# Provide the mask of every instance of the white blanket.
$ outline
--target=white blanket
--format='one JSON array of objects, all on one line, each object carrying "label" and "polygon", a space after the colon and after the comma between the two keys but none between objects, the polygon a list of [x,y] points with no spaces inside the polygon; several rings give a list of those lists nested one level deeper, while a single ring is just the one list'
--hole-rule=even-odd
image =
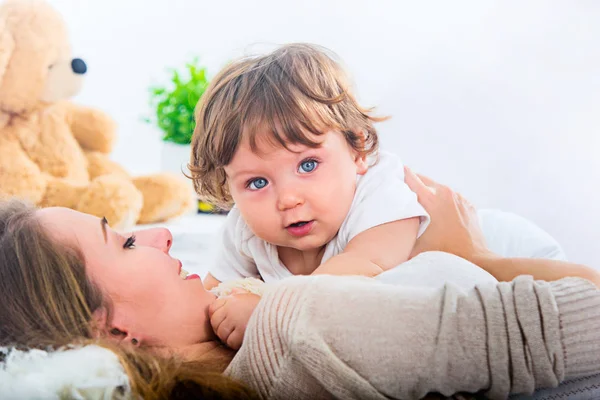
[{"label": "white blanket", "polygon": [[[558,243],[547,233],[527,219],[511,213],[494,210],[479,210],[480,223],[488,246],[494,253],[507,257],[543,258],[561,260],[566,260],[566,256]],[[418,286],[437,287],[449,282],[464,288],[469,288],[479,284],[497,281],[494,277],[479,267],[461,258],[440,252],[428,252],[420,255],[391,270],[384,272],[376,278],[386,283]]]},{"label": "white blanket", "polygon": [[438,287],[447,283],[451,283],[461,288],[468,289],[480,284],[497,281],[492,275],[479,267],[459,257],[447,253],[439,252],[427,252],[419,255],[397,267],[383,273],[375,278],[385,283],[400,285],[418,286],[425,287]]}]

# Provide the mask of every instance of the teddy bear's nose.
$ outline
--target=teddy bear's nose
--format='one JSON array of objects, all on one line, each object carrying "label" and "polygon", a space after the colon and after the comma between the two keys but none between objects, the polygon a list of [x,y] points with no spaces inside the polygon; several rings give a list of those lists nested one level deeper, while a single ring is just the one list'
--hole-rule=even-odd
[{"label": "teddy bear's nose", "polygon": [[82,59],[76,58],[74,59],[73,59],[71,64],[73,72],[77,74],[85,74],[87,70],[87,68],[86,64]]}]

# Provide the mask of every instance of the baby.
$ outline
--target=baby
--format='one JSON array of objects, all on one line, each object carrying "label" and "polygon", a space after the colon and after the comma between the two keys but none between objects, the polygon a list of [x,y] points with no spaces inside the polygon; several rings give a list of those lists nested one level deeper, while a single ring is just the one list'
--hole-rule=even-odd
[{"label": "baby", "polygon": [[361,107],[350,90],[348,79],[340,66],[325,49],[309,44],[290,44],[264,56],[242,59],[229,65],[216,76],[202,98],[197,115],[197,123],[192,142],[192,160],[190,167],[196,191],[203,199],[225,207],[235,204],[227,217],[217,263],[204,280],[209,289],[221,282],[250,277],[272,282],[294,275],[325,274],[374,276],[407,260],[418,237],[429,223],[429,217],[405,183],[403,165],[398,156],[378,150],[378,136],[373,124],[384,119],[372,116],[372,110]]},{"label": "baby", "polygon": [[[347,76],[326,49],[306,44],[290,44],[264,56],[241,59],[229,65],[214,78],[199,104],[190,168],[197,193],[212,203],[227,207],[234,205],[227,217],[216,265],[207,276],[203,284],[218,296],[225,296],[210,307],[211,323],[218,336],[232,348],[240,348],[247,321],[267,284],[294,275],[325,274],[375,276],[408,260],[417,239],[429,225],[429,216],[404,181],[404,168],[398,156],[378,150],[378,136],[373,124],[384,119],[373,116],[372,110],[361,107],[350,90]],[[563,259],[561,248],[550,236],[528,221],[513,215],[492,212],[484,214],[483,229],[489,226],[486,238],[491,251],[507,257],[533,257]]]}]

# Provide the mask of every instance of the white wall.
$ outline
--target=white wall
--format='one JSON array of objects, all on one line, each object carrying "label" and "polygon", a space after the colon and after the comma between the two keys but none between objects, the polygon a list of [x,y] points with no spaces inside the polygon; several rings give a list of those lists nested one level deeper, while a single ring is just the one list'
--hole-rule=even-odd
[{"label": "white wall", "polygon": [[[87,60],[90,72],[85,88],[76,101],[106,109],[120,124],[120,140],[113,157],[135,173],[153,172],[159,168],[160,144],[157,132],[139,120],[147,111],[147,86],[165,80],[165,67],[177,67],[197,54],[213,73],[226,61],[244,51],[253,43],[316,42],[335,50],[346,62],[365,103],[378,106],[381,113],[394,116],[380,127],[383,146],[401,154],[408,165],[460,190],[478,206],[508,209],[530,218],[555,236],[564,246],[572,260],[600,266],[600,256],[596,250],[600,221],[600,136],[600,2],[588,1],[553,2],[479,1],[426,2],[305,0],[298,2],[275,0],[238,1],[164,0],[51,0],[62,12],[71,28],[75,53]],[[133,147],[141,151],[134,156]]]}]

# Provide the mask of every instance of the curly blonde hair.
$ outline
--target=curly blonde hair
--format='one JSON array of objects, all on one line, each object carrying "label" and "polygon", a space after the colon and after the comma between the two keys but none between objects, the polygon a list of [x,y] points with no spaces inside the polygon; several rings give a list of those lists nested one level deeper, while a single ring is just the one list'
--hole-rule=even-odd
[{"label": "curly blonde hair", "polygon": [[226,209],[232,205],[232,199],[227,186],[227,179],[224,169],[231,161],[243,138],[247,139],[253,151],[257,149],[257,134],[267,132],[267,138],[274,144],[287,148],[291,144],[300,144],[312,147],[319,146],[308,134],[320,135],[332,130],[341,132],[350,146],[361,155],[367,156],[378,151],[378,136],[373,124],[388,118],[372,116],[373,109],[361,107],[351,91],[347,75],[330,51],[322,47],[309,44],[288,44],[266,55],[242,58],[226,66],[211,82],[197,106],[196,115],[196,125],[192,140],[191,162],[188,166],[197,194],[204,200]]}]

